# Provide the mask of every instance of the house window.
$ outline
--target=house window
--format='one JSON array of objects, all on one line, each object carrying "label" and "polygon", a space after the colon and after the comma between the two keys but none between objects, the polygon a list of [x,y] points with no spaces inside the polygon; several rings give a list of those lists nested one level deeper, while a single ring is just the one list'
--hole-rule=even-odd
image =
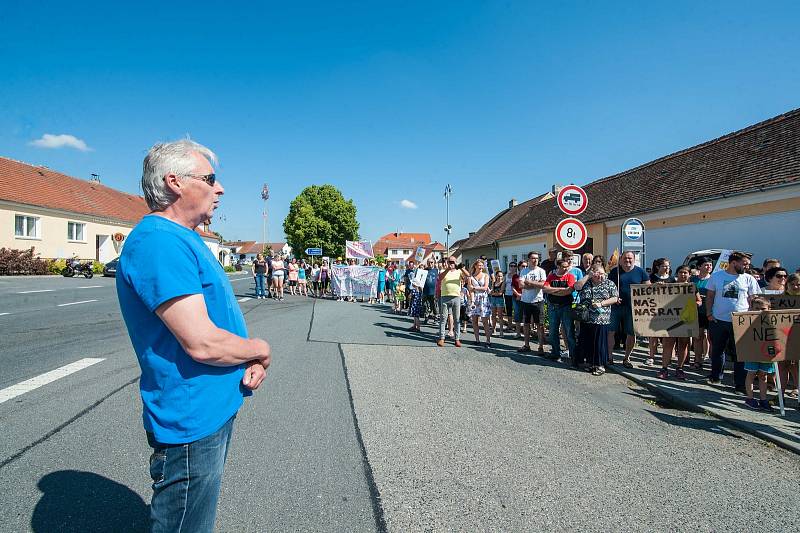
[{"label": "house window", "polygon": [[394,255],[398,255],[398,251],[395,249],[390,251],[390,254],[394,256]]},{"label": "house window", "polygon": [[78,241],[85,242],[85,223],[72,222],[68,222],[68,233],[67,238],[71,241]]},{"label": "house window", "polygon": [[40,218],[26,215],[15,215],[15,236],[23,238],[40,238]]}]

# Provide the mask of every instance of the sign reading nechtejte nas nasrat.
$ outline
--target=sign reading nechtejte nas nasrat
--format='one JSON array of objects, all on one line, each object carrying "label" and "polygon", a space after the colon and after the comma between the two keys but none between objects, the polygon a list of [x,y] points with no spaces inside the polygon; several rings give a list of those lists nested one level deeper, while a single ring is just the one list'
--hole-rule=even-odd
[{"label": "sign reading nechtejte nas nasrat", "polygon": [[631,297],[634,329],[637,335],[655,337],[691,337],[697,335],[699,330],[696,294],[696,289],[693,283],[658,283],[649,285],[640,284],[631,285]]}]

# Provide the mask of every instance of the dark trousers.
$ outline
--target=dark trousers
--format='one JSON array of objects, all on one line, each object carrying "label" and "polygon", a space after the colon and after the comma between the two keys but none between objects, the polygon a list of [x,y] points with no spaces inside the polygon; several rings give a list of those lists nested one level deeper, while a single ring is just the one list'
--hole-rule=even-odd
[{"label": "dark trousers", "polygon": [[734,382],[736,388],[743,389],[745,385],[746,372],[744,369],[744,363],[737,362],[735,342],[732,322],[714,320],[709,323],[709,331],[711,343],[710,353],[711,363],[711,375],[712,379],[718,379],[722,376],[726,355],[730,357],[734,362]]},{"label": "dark trousers", "polygon": [[434,294],[428,295],[423,295],[423,303],[425,310],[424,315],[427,319],[429,316],[438,317],[439,313],[439,310],[436,302],[436,298]]}]

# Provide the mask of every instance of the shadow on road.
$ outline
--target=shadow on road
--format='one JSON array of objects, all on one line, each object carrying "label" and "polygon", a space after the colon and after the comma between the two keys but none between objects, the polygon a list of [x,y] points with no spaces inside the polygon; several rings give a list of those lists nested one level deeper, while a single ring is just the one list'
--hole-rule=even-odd
[{"label": "shadow on road", "polygon": [[35,532],[123,532],[149,531],[149,508],[139,495],[126,486],[94,473],[70,470],[52,472],[41,478],[37,486],[44,494],[36,505],[31,521],[31,529]]}]

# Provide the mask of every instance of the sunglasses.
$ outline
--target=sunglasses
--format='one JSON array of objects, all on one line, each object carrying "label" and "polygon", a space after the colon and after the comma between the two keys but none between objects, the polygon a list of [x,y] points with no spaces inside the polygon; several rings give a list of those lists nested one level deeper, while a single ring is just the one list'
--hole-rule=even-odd
[{"label": "sunglasses", "polygon": [[214,173],[204,175],[186,175],[186,177],[189,177],[203,181],[210,186],[214,186],[216,181],[216,177]]},{"label": "sunglasses", "polygon": [[787,278],[788,276],[788,274],[775,274],[774,277],[781,278]]}]

